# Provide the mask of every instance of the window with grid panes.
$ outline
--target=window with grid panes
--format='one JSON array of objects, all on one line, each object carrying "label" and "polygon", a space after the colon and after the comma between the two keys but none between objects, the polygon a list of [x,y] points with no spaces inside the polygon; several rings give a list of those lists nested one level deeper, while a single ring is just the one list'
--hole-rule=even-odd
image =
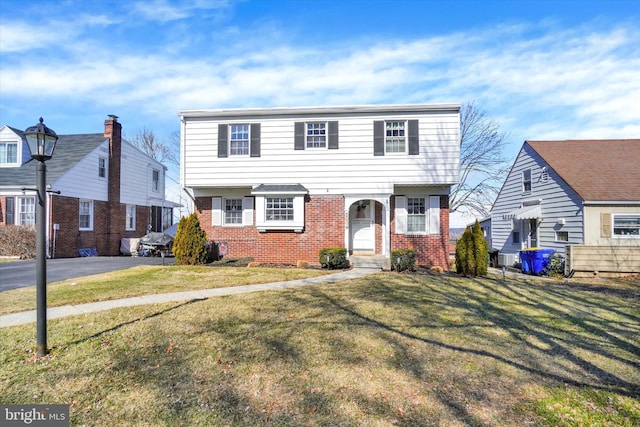
[{"label": "window with grid panes", "polygon": [[407,197],[407,232],[426,232],[426,198],[421,198]]},{"label": "window with grid panes", "polygon": [[313,123],[306,123],[307,130],[306,135],[306,144],[307,148],[326,148],[326,122],[315,122]]},{"label": "window with grid panes", "polygon": [[388,121],[384,123],[386,128],[385,133],[385,152],[390,153],[404,153],[406,150],[406,121]]},{"label": "window with grid panes", "polygon": [[294,221],[294,212],[293,197],[266,197],[265,215],[267,221]]},{"label": "window with grid panes", "polygon": [[242,224],[242,199],[225,199],[224,222],[226,224]]},{"label": "window with grid panes", "polygon": [[229,154],[239,156],[249,155],[249,147],[250,139],[249,134],[250,124],[233,124],[228,127],[230,127]]}]

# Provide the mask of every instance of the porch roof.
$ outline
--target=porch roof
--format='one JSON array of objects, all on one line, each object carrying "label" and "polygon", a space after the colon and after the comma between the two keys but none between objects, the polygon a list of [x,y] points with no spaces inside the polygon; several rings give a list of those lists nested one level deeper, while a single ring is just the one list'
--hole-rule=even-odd
[{"label": "porch roof", "polygon": [[506,220],[516,219],[517,220],[542,218],[540,203],[539,204],[526,206],[520,208],[503,215],[503,219]]},{"label": "porch roof", "polygon": [[252,195],[253,194],[277,193],[282,194],[307,194],[308,190],[303,185],[299,184],[260,184],[251,191]]}]

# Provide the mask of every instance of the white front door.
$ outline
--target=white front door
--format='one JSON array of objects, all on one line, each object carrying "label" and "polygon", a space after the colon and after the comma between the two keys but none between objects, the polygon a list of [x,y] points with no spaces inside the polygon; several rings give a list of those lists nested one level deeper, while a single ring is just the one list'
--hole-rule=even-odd
[{"label": "white front door", "polygon": [[354,254],[373,254],[375,251],[375,233],[374,233],[372,205],[369,200],[365,200],[356,203],[350,207],[350,213],[351,247]]}]

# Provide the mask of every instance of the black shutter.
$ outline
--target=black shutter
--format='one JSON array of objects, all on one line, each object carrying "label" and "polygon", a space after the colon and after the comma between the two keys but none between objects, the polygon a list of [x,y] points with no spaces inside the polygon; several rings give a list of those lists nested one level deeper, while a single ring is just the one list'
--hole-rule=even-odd
[{"label": "black shutter", "polygon": [[294,150],[305,150],[305,122],[295,122],[294,129]]},{"label": "black shutter", "polygon": [[218,157],[222,158],[226,158],[228,155],[228,125],[224,124],[218,124]]},{"label": "black shutter", "polygon": [[6,225],[11,225],[15,224],[14,214],[15,212],[15,198],[13,197],[7,197],[6,200],[5,222]]},{"label": "black shutter", "polygon": [[328,121],[328,149],[338,149],[339,139],[338,131],[339,127],[338,126],[338,121]]},{"label": "black shutter", "polygon": [[261,127],[260,123],[252,123],[250,129],[250,157],[260,157],[260,137]]},{"label": "black shutter", "polygon": [[418,120],[408,120],[408,132],[409,150],[408,155],[419,155],[419,133]]},{"label": "black shutter", "polygon": [[374,156],[384,156],[384,141],[385,139],[384,134],[385,132],[384,121],[374,121]]}]

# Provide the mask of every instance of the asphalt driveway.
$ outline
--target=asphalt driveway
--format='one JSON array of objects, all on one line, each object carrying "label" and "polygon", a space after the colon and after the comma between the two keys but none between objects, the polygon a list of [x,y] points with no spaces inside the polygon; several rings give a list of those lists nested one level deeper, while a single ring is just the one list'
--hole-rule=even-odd
[{"label": "asphalt driveway", "polygon": [[[55,282],[90,275],[126,269],[139,265],[163,265],[175,264],[175,258],[147,257],[90,257],[47,259],[47,283]],[[31,259],[26,261],[0,262],[0,292],[21,287],[36,286],[36,261]]]}]

